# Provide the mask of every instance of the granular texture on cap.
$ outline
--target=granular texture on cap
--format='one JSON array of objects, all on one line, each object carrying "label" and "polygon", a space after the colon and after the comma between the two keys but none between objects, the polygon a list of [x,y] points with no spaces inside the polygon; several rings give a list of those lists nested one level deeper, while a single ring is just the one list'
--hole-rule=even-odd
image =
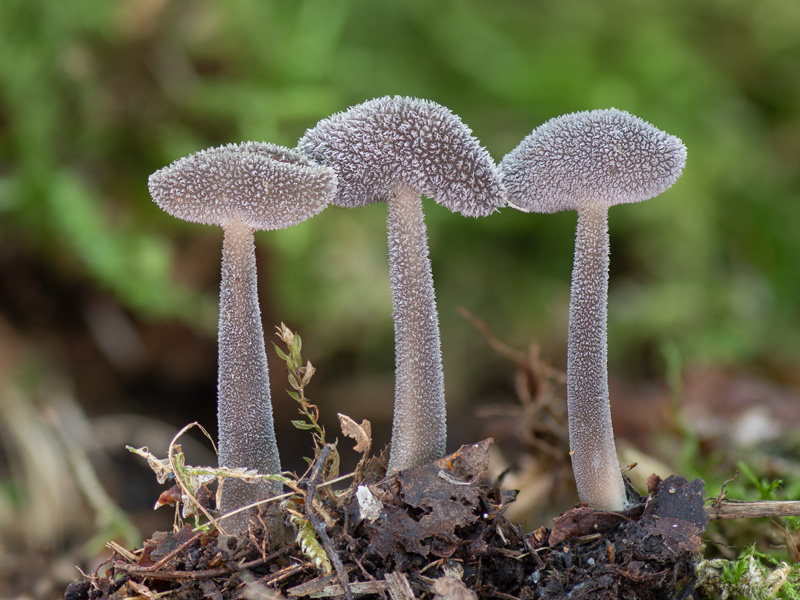
[{"label": "granular texture on cap", "polygon": [[640,118],[621,110],[606,109],[573,113],[552,119],[537,128],[501,161],[500,169],[510,204],[524,211],[547,213],[578,209],[585,202],[599,202],[611,206],[616,204],[639,202],[656,196],[668,189],[681,175],[686,159],[686,149],[681,140],[658,129]]},{"label": "granular texture on cap", "polygon": [[151,175],[149,179],[149,190],[154,201],[169,214],[186,221],[223,226],[232,219],[241,220],[255,230],[281,229],[305,221],[323,210],[335,195],[336,177],[333,170],[319,165],[297,151],[268,143],[246,142],[241,144],[230,144],[201,151],[180,159]]},{"label": "granular texture on cap", "polygon": [[397,96],[373,99],[323,120],[306,132],[297,147],[319,163],[333,167],[338,175],[338,190],[334,205],[353,207],[389,200],[399,187],[404,186],[434,199],[454,212],[476,217],[489,215],[505,203],[504,192],[494,161],[459,117],[446,108],[431,101]]}]

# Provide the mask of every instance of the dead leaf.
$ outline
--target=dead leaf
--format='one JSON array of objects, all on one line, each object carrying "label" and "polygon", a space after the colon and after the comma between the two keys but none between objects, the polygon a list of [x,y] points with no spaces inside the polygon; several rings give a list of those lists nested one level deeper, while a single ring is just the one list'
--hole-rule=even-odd
[{"label": "dead leaf", "polygon": [[172,473],[172,471],[168,459],[159,459],[152,454],[147,447],[137,448],[126,446],[129,451],[145,459],[150,467],[156,475],[158,483],[162,484],[165,483]]},{"label": "dead leaf", "polygon": [[365,455],[369,452],[372,443],[371,436],[371,423],[367,420],[363,420],[360,425],[348,416],[341,413],[337,413],[340,421],[342,431],[345,436],[352,438],[356,441],[354,450]]},{"label": "dead leaf", "polygon": [[473,591],[468,589],[464,583],[459,579],[449,576],[445,576],[435,579],[431,587],[434,594],[434,600],[477,600],[477,594]]},{"label": "dead leaf", "polygon": [[[398,546],[408,551],[424,556],[431,555],[443,558],[450,558],[463,542],[456,533],[456,528],[468,526],[480,518],[481,512],[480,499],[487,475],[489,439],[476,444],[463,446],[454,454],[418,467],[399,472],[380,483],[373,494],[384,503],[381,513],[381,518],[373,523],[365,522],[364,526],[371,533],[370,548],[384,558]],[[386,492],[382,496],[381,487]]]},{"label": "dead leaf", "polygon": [[125,583],[138,595],[133,597],[143,597],[149,600],[156,600],[157,597],[155,593],[146,586],[133,580],[130,580]]},{"label": "dead leaf", "polygon": [[161,493],[155,504],[154,509],[157,509],[164,505],[175,506],[182,498],[182,491],[179,485],[174,485],[173,487]]}]

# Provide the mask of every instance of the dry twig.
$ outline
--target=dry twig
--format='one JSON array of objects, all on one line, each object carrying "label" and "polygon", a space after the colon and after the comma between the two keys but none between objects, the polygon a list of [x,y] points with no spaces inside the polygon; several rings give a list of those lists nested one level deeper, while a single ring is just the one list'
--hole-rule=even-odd
[{"label": "dry twig", "polygon": [[744,501],[724,500],[705,507],[705,510],[711,521],[754,518],[800,516],[800,501]]}]

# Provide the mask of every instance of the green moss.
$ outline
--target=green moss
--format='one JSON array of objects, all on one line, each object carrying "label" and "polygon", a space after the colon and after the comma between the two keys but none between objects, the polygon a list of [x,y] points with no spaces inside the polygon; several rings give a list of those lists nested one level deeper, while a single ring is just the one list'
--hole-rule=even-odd
[{"label": "green moss", "polygon": [[697,565],[698,587],[701,593],[701,598],[711,600],[765,600],[772,599],[795,600],[800,599],[800,571],[797,564],[792,565],[786,562],[781,562],[750,547],[744,551],[734,560],[715,559],[703,561]]}]

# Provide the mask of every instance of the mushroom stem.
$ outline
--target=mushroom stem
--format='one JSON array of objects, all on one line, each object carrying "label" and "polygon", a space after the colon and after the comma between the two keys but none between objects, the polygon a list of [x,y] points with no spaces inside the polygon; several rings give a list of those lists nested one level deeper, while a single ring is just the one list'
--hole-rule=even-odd
[{"label": "mushroom stem", "polygon": [[388,240],[391,286],[393,302],[396,349],[396,377],[394,415],[390,457],[388,467],[389,473],[421,465],[444,456],[446,440],[446,415],[441,352],[437,313],[421,196],[410,187],[400,186],[388,201]]},{"label": "mushroom stem", "polygon": [[[241,220],[233,219],[224,225],[218,342],[218,391],[219,465],[223,467],[245,467],[263,474],[280,474],[281,468],[274,431],[263,330],[257,294],[257,281],[254,236],[254,230]],[[281,492],[281,483],[273,482],[246,483],[236,479],[227,479],[223,486],[219,509],[223,513]],[[241,513],[223,521],[225,528],[232,532],[246,531],[248,523],[248,514]]]},{"label": "mushroom stem", "polygon": [[626,496],[615,448],[610,409],[607,367],[607,306],[609,259],[608,208],[603,202],[591,202],[579,209],[569,311],[567,382],[567,399],[571,460],[580,500],[597,509],[614,511],[623,510],[626,505]]}]

